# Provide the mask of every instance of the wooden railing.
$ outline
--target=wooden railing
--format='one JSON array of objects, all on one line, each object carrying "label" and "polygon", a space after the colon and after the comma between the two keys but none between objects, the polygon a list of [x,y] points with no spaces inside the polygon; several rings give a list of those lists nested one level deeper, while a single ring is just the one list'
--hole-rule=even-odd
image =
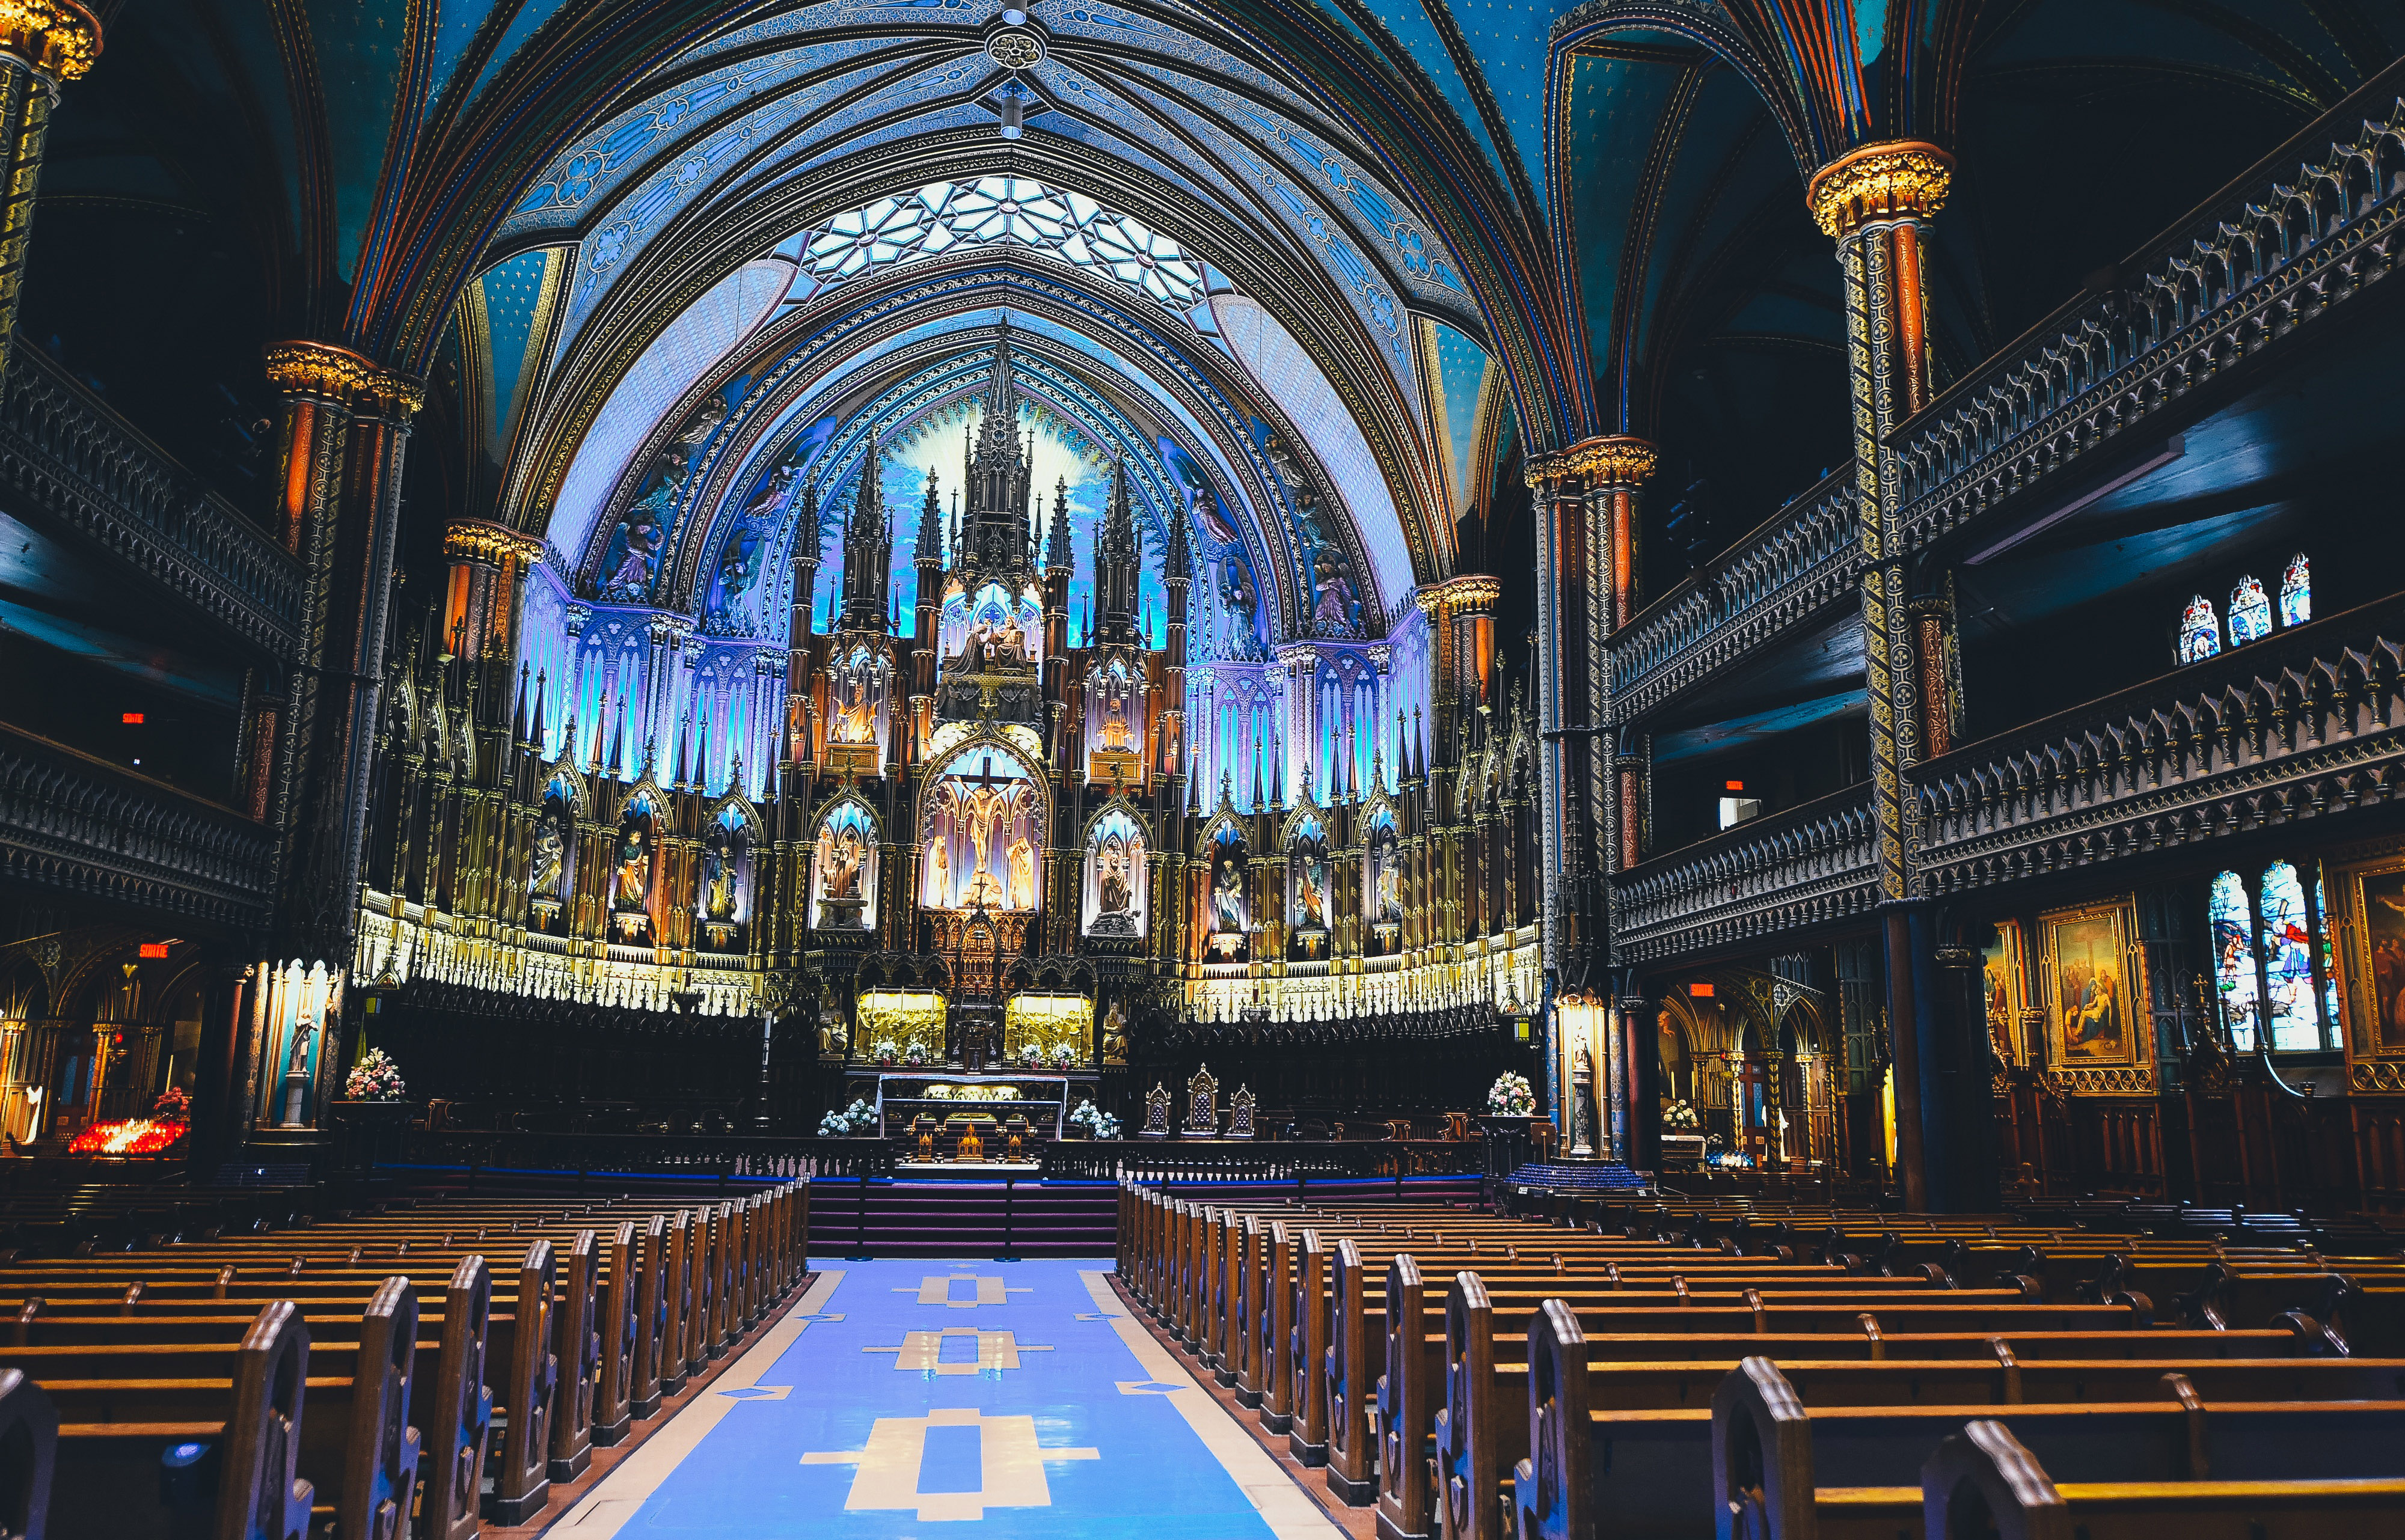
[{"label": "wooden railing", "polygon": [[19,514],[36,512],[97,546],[206,614],[248,644],[281,659],[299,656],[303,581],[302,566],[230,502],[217,495],[22,336],[10,351],[0,405],[0,483],[15,496]]},{"label": "wooden railing", "polygon": [[2393,65],[2268,156],[2117,268],[2123,277],[2106,291],[2084,293],[1962,380],[1896,432],[1906,548],[1917,549],[2074,465],[2103,442],[2145,425],[2184,398],[2301,327],[2321,324],[2394,270],[2399,206],[2405,198],[2405,68]]},{"label": "wooden railing", "polygon": [[767,1179],[891,1176],[896,1166],[893,1144],[876,1138],[825,1138],[766,1134],[667,1135],[412,1128],[401,1140],[405,1160],[417,1164],[463,1166],[474,1170],[661,1173]]},{"label": "wooden railing", "polygon": [[[2077,467],[2101,447],[2132,431],[2170,435],[2199,410],[2201,386],[2228,387],[2248,358],[2304,328],[2321,329],[2397,266],[2399,209],[2405,207],[2405,63],[2384,71],[2117,266],[2122,277],[2107,289],[2082,293],[1948,387],[1893,434],[1902,555],[1920,549]],[[1863,569],[1854,468],[1849,463],[1659,599],[1609,643],[1613,720],[1632,722],[1787,637],[1849,596]]]},{"label": "wooden railing", "polygon": [[232,927],[254,927],[267,920],[273,877],[274,843],[268,829],[233,810],[0,721],[0,875],[66,897],[112,899],[161,913]]},{"label": "wooden railing", "polygon": [[1481,1141],[1380,1141],[1239,1142],[1231,1141],[1121,1140],[1058,1141],[1044,1146],[1039,1169],[1045,1179],[1113,1180],[1123,1178],[1143,1182],[1290,1182],[1321,1179],[1386,1179],[1413,1175],[1478,1175],[1484,1167],[1484,1143]]},{"label": "wooden railing", "polygon": [[1647,963],[1808,926],[1866,916],[1877,900],[1877,860],[1868,787],[1856,787],[1736,827],[1648,861],[1613,879],[1616,900],[1615,959],[1625,963]]},{"label": "wooden railing", "polygon": [[1613,713],[1618,721],[1634,720],[1850,596],[1864,564],[1851,463],[1833,473],[1654,603],[1609,643]]},{"label": "wooden railing", "polygon": [[1921,825],[1920,873],[1929,891],[1942,894],[2387,804],[2405,784],[2405,597],[2394,597],[2292,629],[2080,707],[1964,747],[1907,773]]}]

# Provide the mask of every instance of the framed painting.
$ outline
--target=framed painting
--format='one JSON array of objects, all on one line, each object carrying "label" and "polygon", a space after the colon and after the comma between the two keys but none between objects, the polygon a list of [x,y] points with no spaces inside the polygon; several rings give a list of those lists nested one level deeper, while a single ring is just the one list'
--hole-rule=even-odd
[{"label": "framed painting", "polygon": [[2332,892],[2349,913],[2326,917],[2326,926],[2341,937],[2344,987],[2341,992],[2351,1037],[2357,1052],[2390,1053],[2405,1051],[2405,853],[2396,853],[2377,861],[2344,869]]},{"label": "framed painting", "polygon": [[1989,1036],[1997,1057],[2007,1065],[2027,1063],[2028,1053],[2021,1028],[2025,994],[2021,931],[2018,921],[2004,921],[1993,924],[1982,952],[1985,1007]]},{"label": "framed painting", "polygon": [[2145,1059],[2145,1031],[2150,1019],[2143,960],[2134,943],[2134,903],[2125,897],[2106,903],[2050,912],[2039,917],[2041,953],[2045,974],[2049,1061],[2053,1066],[2073,1069],[2137,1065]]}]

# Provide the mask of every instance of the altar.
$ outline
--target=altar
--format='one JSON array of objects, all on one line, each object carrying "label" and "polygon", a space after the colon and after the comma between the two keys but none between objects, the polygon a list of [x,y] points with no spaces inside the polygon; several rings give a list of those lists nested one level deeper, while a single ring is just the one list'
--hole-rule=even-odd
[{"label": "altar", "polygon": [[[899,1117],[904,1127],[922,1113],[942,1118],[961,1114],[997,1123],[1014,1114],[1027,1118],[1031,1125],[1048,1122],[1054,1139],[1062,1137],[1070,1107],[1069,1094],[1077,1078],[1069,1074],[985,1075],[908,1070],[879,1072],[872,1105],[880,1113],[880,1128],[897,1132],[890,1119]],[[1084,1076],[1090,1095],[1093,1077]]]}]

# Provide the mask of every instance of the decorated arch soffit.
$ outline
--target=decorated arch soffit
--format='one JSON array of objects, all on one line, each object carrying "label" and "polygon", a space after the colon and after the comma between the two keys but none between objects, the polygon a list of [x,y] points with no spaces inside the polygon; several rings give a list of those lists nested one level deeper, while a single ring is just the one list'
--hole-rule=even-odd
[{"label": "decorated arch soffit", "polygon": [[[903,431],[980,383],[993,322],[1007,309],[1028,338],[1018,382],[1031,399],[1131,465],[1156,543],[1165,539],[1165,511],[1200,491],[1207,508],[1196,524],[1198,565],[1234,551],[1266,599],[1264,629],[1278,637],[1301,635],[1312,591],[1296,578],[1336,571],[1358,592],[1352,626],[1317,625],[1317,635],[1378,636],[1405,607],[1418,570],[1431,561],[1428,533],[1449,536],[1450,518],[1429,519],[1421,502],[1408,526],[1392,496],[1426,457],[1382,455],[1350,416],[1340,421],[1335,452],[1324,451],[1334,388],[1322,374],[1306,374],[1324,399],[1300,398],[1289,414],[1157,292],[1013,248],[999,265],[991,250],[974,249],[887,267],[858,283],[835,285],[781,311],[667,407],[652,406],[650,429],[605,497],[585,490],[566,498],[549,531],[566,571],[591,575],[600,547],[663,454],[677,454],[683,482],[674,511],[675,551],[664,551],[653,603],[684,608],[710,574],[726,529],[751,504],[767,471],[801,444],[824,488],[838,484],[865,452],[867,427]],[[947,364],[938,355],[974,331],[981,351]],[[807,257],[809,242],[787,241],[764,267]],[[1194,287],[1219,277],[1206,262],[1184,262]],[[897,535],[909,534],[916,497],[896,511]],[[888,392],[864,413],[865,394],[881,383]],[[1329,505],[1353,511],[1351,520],[1328,518]],[[843,429],[827,438],[831,411]],[[568,485],[589,483],[580,468]]]},{"label": "decorated arch soffit", "polygon": [[706,826],[721,823],[731,811],[749,840],[755,842],[761,839],[766,826],[752,800],[738,790],[731,789],[710,807]]},{"label": "decorated arch soffit", "polygon": [[[1021,278],[1039,278],[1077,330],[1114,350],[1112,372],[1134,385],[1163,372],[1188,377],[1176,387],[1191,395],[1199,380],[1226,400],[1243,403],[1314,469],[1316,488],[1288,511],[1305,515],[1285,534],[1303,546],[1324,543],[1309,510],[1330,499],[1352,515],[1356,547],[1367,546],[1380,572],[1381,606],[1391,614],[1412,583],[1449,570],[1452,525],[1441,460],[1417,426],[1427,405],[1413,407],[1371,355],[1329,329],[1329,310],[1303,307],[1257,253],[1246,253],[1240,274],[1228,274],[1190,240],[1188,218],[1210,238],[1200,209],[1182,207],[1176,189],[1156,183],[1148,221],[1123,221],[1179,257],[1188,276],[1174,288],[1132,259],[1114,273],[1090,252],[1037,251],[1024,238],[893,263],[869,273],[824,284],[808,269],[824,256],[822,236],[873,209],[891,214],[892,198],[845,207],[843,200],[893,175],[890,164],[857,166],[840,192],[819,196],[803,237],[786,237],[741,271],[760,271],[766,329],[739,350],[741,368],[724,367],[690,386],[682,403],[657,413],[654,440],[682,431],[707,395],[736,375],[758,370],[777,347],[848,354],[870,343],[860,334],[937,264],[985,265]],[[570,461],[595,427],[609,389],[667,329],[656,317],[687,310],[730,280],[720,268],[702,262],[679,273],[665,267],[619,287],[612,314],[589,328],[555,368],[554,412],[518,477],[514,501],[541,510],[565,500],[570,539],[553,538],[572,554],[586,493],[563,485]],[[727,259],[777,228],[748,208],[739,226],[703,233]],[[1111,212],[1087,194],[1027,178],[987,186],[1035,189],[1100,216]],[[1245,320],[1244,349],[1221,340],[1217,316],[1231,302]],[[992,159],[995,142],[988,134],[960,147]],[[1203,288],[1214,292],[1210,301],[1178,309]],[[785,293],[770,301],[779,261]],[[1256,301],[1238,287],[1265,290],[1274,298]]]},{"label": "decorated arch soffit", "polygon": [[[661,601],[681,608],[696,599],[722,550],[781,466],[818,477],[828,522],[850,497],[873,432],[892,446],[962,413],[991,377],[994,328],[1006,313],[1013,321],[1015,382],[1032,414],[1087,462],[1083,487],[1072,489],[1079,573],[1090,576],[1092,524],[1109,462],[1125,461],[1145,530],[1150,583],[1173,518],[1184,518],[1190,497],[1200,507],[1189,537],[1200,567],[1235,559],[1269,602],[1255,607],[1255,644],[1224,649],[1224,656],[1255,656],[1269,635],[1290,634],[1303,607],[1295,508],[1266,447],[1276,430],[1243,411],[1192,353],[1153,348],[1148,370],[1128,366],[1122,349],[1093,339],[1096,323],[1109,319],[1074,291],[991,273],[946,277],[886,297],[874,343],[837,360],[828,339],[814,339],[758,377],[763,382],[730,414],[694,476],[688,541],[679,551]],[[895,525],[897,577],[907,585],[920,497],[916,485],[887,485]],[[940,442],[917,457],[937,468],[943,492],[958,486],[957,462]],[[603,517],[586,538],[582,566],[587,571],[613,525]],[[1348,567],[1373,574],[1346,529]],[[790,559],[791,525],[780,531],[776,550]],[[779,568],[777,594],[787,602],[790,572]],[[613,511],[634,490],[631,479],[616,492]],[[1038,491],[1049,501],[1052,477],[1038,476]]]},{"label": "decorated arch soffit", "polygon": [[[506,503],[516,522],[541,523],[606,389],[680,311],[734,266],[896,189],[1004,172],[1034,176],[1118,210],[1133,210],[1210,270],[1203,287],[1259,304],[1316,366],[1367,452],[1330,456],[1304,425],[1278,437],[1314,464],[1357,526],[1347,545],[1379,544],[1342,485],[1374,467],[1393,501],[1413,582],[1449,572],[1452,520],[1482,476],[1471,465],[1483,389],[1490,399],[1486,308],[1474,292],[1477,272],[1444,240],[1376,138],[1270,51],[1221,35],[1217,19],[1076,5],[1042,15],[1043,55],[1021,71],[1035,116],[1020,144],[997,141],[992,91],[1006,77],[988,46],[992,16],[964,3],[861,5],[837,0],[737,29],[687,56],[550,162],[499,224],[492,257],[573,250],[567,262],[548,256],[553,350],[537,430],[525,438]],[[817,282],[798,250],[795,286],[768,324],[857,298]],[[1221,356],[1217,364],[1237,399],[1271,396]],[[1320,535],[1278,520],[1271,549]],[[1403,585],[1379,581],[1376,606],[1393,613]],[[1211,314],[1187,311],[1194,337],[1217,336]],[[1012,252],[1015,264],[1041,268],[1054,253]]]}]

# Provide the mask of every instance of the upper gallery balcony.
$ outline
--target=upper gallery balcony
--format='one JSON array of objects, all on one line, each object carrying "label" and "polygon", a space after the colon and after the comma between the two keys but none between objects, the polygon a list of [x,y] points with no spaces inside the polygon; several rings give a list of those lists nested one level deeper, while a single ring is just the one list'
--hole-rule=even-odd
[{"label": "upper gallery balcony", "polygon": [[1614,955],[1619,962],[1642,964],[1728,947],[1750,940],[1868,916],[1878,899],[1878,868],[1868,786],[1856,785],[1790,809],[1740,824],[1632,868],[1613,878],[1615,900]]},{"label": "upper gallery balcony", "polygon": [[1958,380],[1894,434],[1906,549],[1919,549],[1971,523],[2057,519],[2174,451],[2173,436],[2233,404],[2293,364],[2308,343],[2369,319],[2367,297],[2396,266],[2398,206],[2405,202],[2405,64],[2390,67],[2278,147],[1978,369]]},{"label": "upper gallery balcony", "polygon": [[1921,873],[1930,891],[1941,893],[2077,868],[2379,805],[2395,799],[2405,781],[2405,593],[2282,631],[2068,711],[1970,744],[1908,772],[1908,791],[1920,805]]},{"label": "upper gallery balcony", "polygon": [[98,558],[121,563],[218,624],[258,653],[287,661],[300,652],[303,572],[280,545],[21,335],[8,354],[5,396],[0,396],[0,483],[8,514],[36,520],[81,542]]},{"label": "upper gallery balcony", "polygon": [[[2361,389],[2385,367],[2355,358],[2343,382],[2326,377],[2328,353],[2363,353],[2365,339],[2389,335],[2382,281],[2394,269],[2405,189],[2405,63],[2384,72],[2240,175],[1894,430],[1904,554],[1930,551],[1941,563],[1975,567],[2061,537],[2065,524],[2177,493],[2229,495],[2270,433],[2293,441],[2285,469],[2348,448],[2360,414],[2333,398]],[[1610,642],[1613,719],[1626,724],[1657,715],[1758,668],[1769,654],[1840,630],[1862,572],[1858,492],[1845,466],[1652,605]],[[2300,388],[2319,389],[2308,411],[2285,413],[2279,403]]]},{"label": "upper gallery balcony", "polygon": [[258,927],[267,919],[274,864],[274,839],[267,828],[222,805],[0,721],[0,877],[65,899],[108,899],[167,917],[232,929]]},{"label": "upper gallery balcony", "polygon": [[1841,468],[1651,605],[1611,640],[1609,652],[1613,712],[1623,721],[1643,717],[1677,695],[1712,682],[1736,664],[1799,630],[1806,623],[1851,604],[1863,565],[1853,467]]}]

